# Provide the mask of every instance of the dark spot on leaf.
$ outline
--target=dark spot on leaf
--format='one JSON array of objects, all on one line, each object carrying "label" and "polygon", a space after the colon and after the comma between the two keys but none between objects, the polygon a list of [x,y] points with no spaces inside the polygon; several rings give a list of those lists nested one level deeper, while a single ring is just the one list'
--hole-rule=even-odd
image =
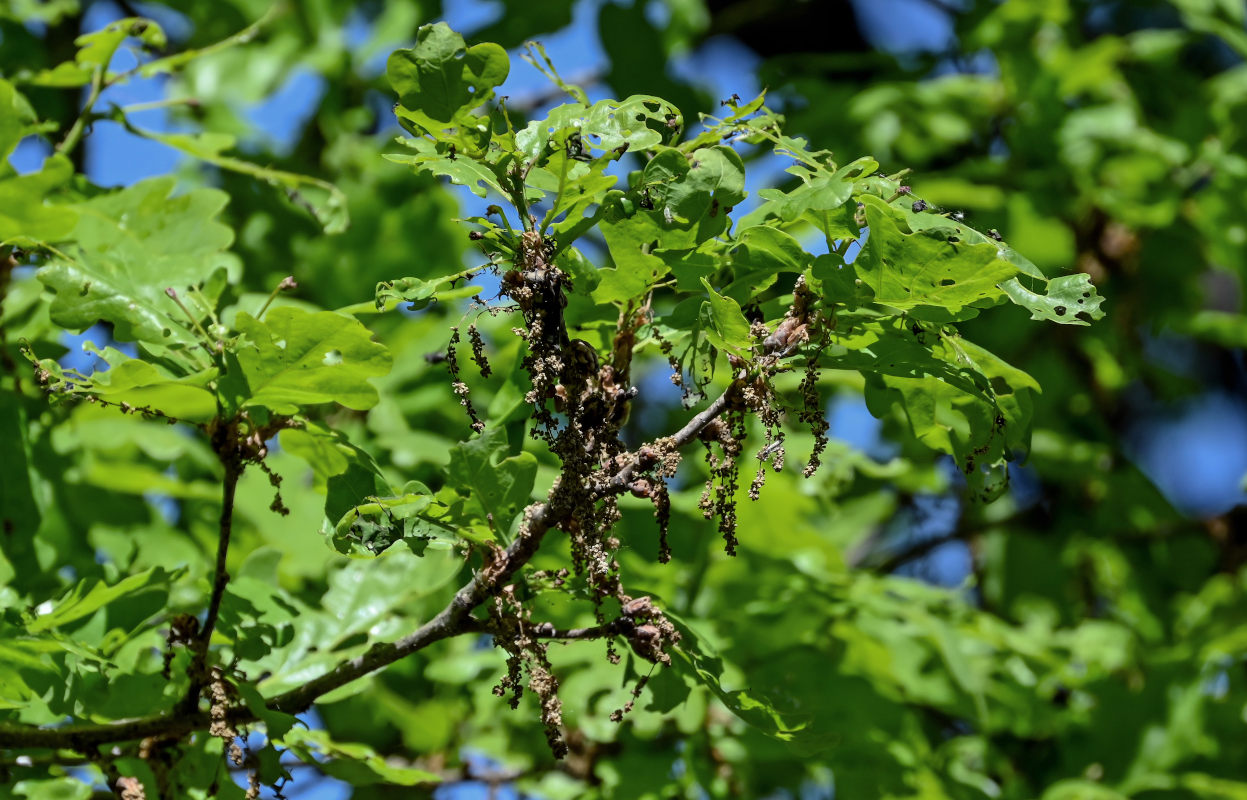
[{"label": "dark spot on leaf", "polygon": [[1065,314],[1067,310],[1064,306],[1056,306],[1054,310],[1057,316],[1062,316]]},{"label": "dark spot on leaf", "polygon": [[940,281],[940,286],[950,286],[955,285],[956,281],[952,279],[946,278]]}]

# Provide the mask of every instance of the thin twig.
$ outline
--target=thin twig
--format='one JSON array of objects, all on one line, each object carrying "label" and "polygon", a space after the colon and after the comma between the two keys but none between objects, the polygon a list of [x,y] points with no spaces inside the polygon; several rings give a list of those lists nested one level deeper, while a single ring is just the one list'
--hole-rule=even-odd
[{"label": "thin twig", "polygon": [[[684,427],[668,438],[678,448],[689,442],[695,437],[713,420],[726,411],[733,395],[739,389],[734,382],[705,409],[690,420]],[[640,467],[639,461],[634,460],[624,466],[611,478],[598,484],[594,489],[593,494],[595,498],[625,493],[636,472]]]},{"label": "thin twig", "polygon": [[213,590],[204,624],[200,635],[204,650],[206,651],[218,617],[224,591],[229,579],[226,569],[226,564],[232,528],[232,520],[236,488],[243,469],[238,465],[227,464],[223,485],[223,497],[219,528],[218,545]]},{"label": "thin twig", "polygon": [[217,552],[212,591],[204,622],[193,647],[193,660],[189,671],[191,682],[181,710],[188,711],[196,707],[200,693],[206,683],[206,665],[212,637],[229,577],[226,567],[229,546],[232,533],[232,525],[236,488],[243,471],[243,466],[222,453],[222,459],[225,469],[219,525]]},{"label": "thin twig", "polygon": [[928,555],[942,545],[959,541],[963,542],[977,537],[980,531],[959,528],[947,534],[922,539],[913,542],[903,549],[885,556],[881,562],[875,565],[866,565],[873,571],[884,574],[889,574],[904,565]]}]

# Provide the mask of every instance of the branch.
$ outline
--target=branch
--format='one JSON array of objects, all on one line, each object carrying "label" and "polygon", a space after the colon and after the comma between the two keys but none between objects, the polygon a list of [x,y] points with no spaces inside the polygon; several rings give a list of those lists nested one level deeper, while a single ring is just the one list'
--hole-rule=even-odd
[{"label": "branch", "polygon": [[[734,382],[705,409],[692,418],[686,425],[674,434],[667,438],[674,448],[679,448],[691,441],[712,421],[726,411],[738,388],[738,383]],[[615,475],[595,486],[592,493],[595,499],[626,492],[636,472],[642,465],[639,459],[633,459],[622,467]]]},{"label": "branch", "polygon": [[487,597],[494,586],[505,585],[509,578],[535,554],[545,534],[552,525],[550,510],[561,490],[556,484],[547,502],[530,505],[526,510],[522,531],[497,561],[495,568],[478,571],[456,594],[448,605],[431,620],[407,636],[393,643],[377,643],[360,656],[349,660],[298,688],[271,699],[267,704],[269,708],[289,713],[297,713],[307,709],[318,697],[420,650],[435,642],[471,630],[470,612]]},{"label": "branch", "polygon": [[977,537],[979,531],[958,528],[948,534],[931,537],[915,541],[903,549],[885,556],[881,562],[870,567],[873,571],[885,574],[892,573],[901,566],[926,556],[941,546],[951,542],[964,541]]},{"label": "branch", "polygon": [[199,668],[203,666],[218,616],[224,592],[229,580],[226,564],[231,535],[234,504],[237,485],[242,473],[241,466],[226,462],[223,486],[223,496],[219,524],[218,545],[212,593],[204,623],[200,633],[196,656],[196,664]]},{"label": "branch", "polygon": [[[377,643],[361,655],[344,662],[324,674],[267,701],[267,709],[294,714],[307,710],[319,697],[419,651],[440,640],[471,632],[480,632],[480,622],[469,615],[497,587],[505,585],[516,572],[534,556],[548,530],[562,522],[571,509],[565,499],[573,492],[556,483],[545,502],[532,504],[525,511],[520,534],[490,568],[477,572],[436,616],[410,634],[392,643]],[[0,724],[0,749],[68,749],[90,754],[99,745],[157,736],[176,737],[209,727],[209,712],[195,710],[170,712],[100,724],[78,723],[48,729]],[[687,444],[727,408],[737,387],[735,383],[667,440],[677,447]],[[634,459],[593,490],[596,498],[623,492],[639,465]],[[609,623],[603,626],[539,633],[547,638],[574,640],[614,635]],[[227,468],[226,505],[222,510],[222,540],[227,546],[229,530],[226,519],[231,517],[233,492],[229,485],[230,472]],[[254,722],[258,716],[243,706],[230,709],[230,723]],[[226,580],[223,564],[225,547],[218,547],[218,584],[223,593]],[[214,585],[214,605],[210,605],[210,622],[215,623],[214,607],[219,611],[220,598]]]},{"label": "branch", "polygon": [[178,710],[182,714],[196,711],[202,690],[208,681],[206,668],[212,637],[229,577],[227,570],[227,556],[232,533],[232,526],[236,489],[244,468],[232,456],[235,444],[227,437],[221,442],[216,442],[224,469],[217,552],[212,590],[204,622],[192,645],[193,657],[188,671],[190,684]]}]

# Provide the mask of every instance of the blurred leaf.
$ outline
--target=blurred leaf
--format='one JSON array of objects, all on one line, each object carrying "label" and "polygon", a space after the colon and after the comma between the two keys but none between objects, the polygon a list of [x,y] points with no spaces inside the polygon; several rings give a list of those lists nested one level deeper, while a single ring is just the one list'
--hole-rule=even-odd
[{"label": "blurred leaf", "polygon": [[122,115],[119,119],[131,133],[166,145],[219,168],[247,175],[282,189],[292,203],[308,210],[321,226],[326,234],[342,233],[350,224],[346,197],[338,187],[327,181],[311,176],[265,167],[224,154],[228,150],[233,149],[236,141],[232,135],[208,132],[194,134],[164,133],[138,128]]},{"label": "blurred leaf", "polygon": [[435,774],[409,766],[395,766],[365,745],[334,742],[325,731],[293,727],[277,740],[280,745],[288,748],[304,762],[314,766],[326,774],[355,786],[382,784],[409,786],[441,782],[441,778]]},{"label": "blurred leaf", "polygon": [[91,787],[87,784],[73,778],[64,777],[41,780],[25,780],[17,782],[12,788],[16,796],[34,798],[41,800],[89,800],[93,795]]},{"label": "blurred leaf", "polygon": [[127,577],[111,586],[94,577],[81,581],[71,590],[53,603],[51,608],[37,615],[25,628],[31,633],[38,633],[60,627],[92,614],[101,608],[118,600],[142,593],[163,592],[178,575],[159,568],[154,568]]},{"label": "blurred leaf", "polygon": [[[73,172],[69,160],[61,156],[53,156],[46,161],[40,171],[33,174],[9,177],[0,172],[0,242],[32,246],[64,240],[74,231],[78,223],[78,211],[70,205],[54,205],[47,203],[48,195],[68,183]],[[0,109],[4,99],[0,96]]]}]

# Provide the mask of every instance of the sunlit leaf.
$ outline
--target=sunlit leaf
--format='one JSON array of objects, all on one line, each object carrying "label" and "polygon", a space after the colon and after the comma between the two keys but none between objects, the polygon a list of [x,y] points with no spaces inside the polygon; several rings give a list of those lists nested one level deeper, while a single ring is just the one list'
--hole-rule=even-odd
[{"label": "sunlit leaf", "polygon": [[204,188],[171,197],[176,181],[172,176],[150,179],[72,206],[79,216],[72,233],[73,241],[38,271],[39,278],[56,292],[51,311],[53,321],[78,332],[101,320],[112,323],[118,340],[138,340],[158,346],[192,346],[198,343],[183,314],[165,290],[171,286],[179,290],[204,282],[228,259],[223,251],[233,240],[232,230],[215,220],[228,199],[222,192]]},{"label": "sunlit leaf", "polygon": [[227,371],[225,379],[238,407],[264,406],[277,413],[293,414],[303,405],[334,402],[353,409],[366,409],[377,403],[377,391],[368,379],[387,374],[393,359],[385,347],[373,341],[367,329],[354,318],[332,312],[309,312],[289,307],[273,308],[262,322],[244,311],[238,315],[236,325],[247,341],[237,351],[238,370]]}]

